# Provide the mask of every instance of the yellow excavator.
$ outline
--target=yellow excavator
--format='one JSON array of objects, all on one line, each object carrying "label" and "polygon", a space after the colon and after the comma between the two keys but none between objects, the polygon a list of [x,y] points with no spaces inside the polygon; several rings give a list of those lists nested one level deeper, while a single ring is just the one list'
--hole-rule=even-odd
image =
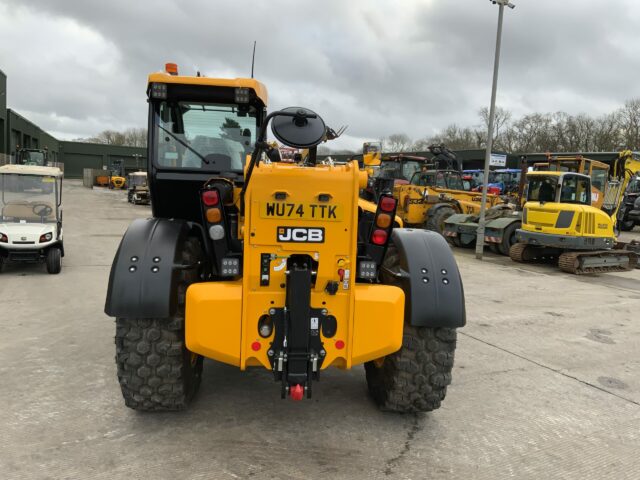
[{"label": "yellow excavator", "polygon": [[639,260],[636,253],[616,247],[617,240],[616,233],[617,212],[621,204],[622,196],[629,181],[640,169],[640,162],[631,151],[625,150],[620,153],[613,166],[610,178],[604,184],[604,198],[600,209],[592,205],[593,186],[591,176],[571,171],[556,170],[548,171],[532,171],[527,174],[528,189],[522,217],[522,226],[516,233],[518,242],[511,247],[509,254],[513,261],[526,263],[557,258],[559,267],[564,271],[576,274],[628,271],[635,268]]}]

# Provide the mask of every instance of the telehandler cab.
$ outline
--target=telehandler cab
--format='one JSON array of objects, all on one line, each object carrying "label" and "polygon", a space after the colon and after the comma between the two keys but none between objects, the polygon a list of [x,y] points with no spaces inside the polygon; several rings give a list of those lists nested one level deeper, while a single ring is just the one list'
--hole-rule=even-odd
[{"label": "telehandler cab", "polygon": [[[136,410],[177,410],[185,408],[200,384],[204,356],[239,368],[262,367],[271,370],[284,398],[311,398],[313,384],[328,366],[348,369],[364,363],[370,394],[381,408],[405,413],[438,409],[451,381],[457,328],[465,324],[464,292],[457,265],[444,239],[433,232],[399,228],[395,198],[383,194],[375,205],[357,197],[368,178],[355,161],[343,164],[317,162],[317,145],[336,136],[312,110],[296,107],[266,114],[267,94],[265,87],[255,79],[223,79],[177,75],[177,67],[169,63],[167,72],[148,76],[149,121],[148,165],[153,218],[135,220],[123,237],[112,266],[105,308],[107,314],[116,318],[116,355],[118,377],[126,405]],[[269,122],[276,141],[293,148],[308,149],[306,159],[298,163],[274,162],[265,136]]]}]

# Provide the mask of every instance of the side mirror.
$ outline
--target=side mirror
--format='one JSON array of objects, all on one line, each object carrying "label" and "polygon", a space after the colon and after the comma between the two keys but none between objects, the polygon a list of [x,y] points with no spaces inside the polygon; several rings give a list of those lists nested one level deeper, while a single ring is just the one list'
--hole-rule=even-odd
[{"label": "side mirror", "polygon": [[241,135],[244,139],[243,142],[245,146],[249,146],[251,142],[251,131],[247,128],[246,128],[242,130]]},{"label": "side mirror", "polygon": [[326,127],[324,122],[321,117],[311,110],[299,107],[289,107],[275,114],[271,124],[272,131],[277,140],[286,145],[291,147],[303,149],[309,149],[315,147],[325,139]]}]

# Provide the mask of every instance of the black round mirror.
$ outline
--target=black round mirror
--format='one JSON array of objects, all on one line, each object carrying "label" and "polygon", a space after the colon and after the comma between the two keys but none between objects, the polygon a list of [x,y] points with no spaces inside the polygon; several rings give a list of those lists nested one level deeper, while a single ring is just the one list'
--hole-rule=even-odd
[{"label": "black round mirror", "polygon": [[271,122],[272,131],[277,140],[288,146],[296,148],[308,148],[315,147],[323,141],[326,129],[324,122],[321,117],[314,112],[308,109],[300,107],[289,107],[280,111],[289,115],[276,115]]}]

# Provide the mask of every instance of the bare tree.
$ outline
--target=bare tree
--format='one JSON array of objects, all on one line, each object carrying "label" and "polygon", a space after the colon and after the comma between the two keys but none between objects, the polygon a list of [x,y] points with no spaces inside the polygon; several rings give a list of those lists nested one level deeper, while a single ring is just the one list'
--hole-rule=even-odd
[{"label": "bare tree", "polygon": [[395,133],[384,139],[383,146],[383,150],[391,152],[403,152],[407,151],[411,148],[413,143],[409,136],[403,133]]},{"label": "bare tree", "polygon": [[623,108],[618,111],[620,119],[620,125],[622,133],[622,141],[625,147],[635,150],[640,149],[640,97],[626,102]]},{"label": "bare tree", "polygon": [[92,143],[97,143],[111,145],[117,145],[139,147],[146,147],[147,143],[147,130],[144,128],[130,128],[121,132],[110,130],[105,130],[92,137],[80,140]]},{"label": "bare tree", "polygon": [[483,136],[481,132],[468,127],[462,128],[455,124],[451,124],[444,129],[440,134],[430,137],[422,142],[427,145],[436,144],[443,144],[451,149],[455,150],[474,149],[481,148],[484,143]]},{"label": "bare tree", "polygon": [[[495,110],[493,138],[493,144],[495,149],[505,149],[501,138],[501,134],[508,126],[512,116],[510,112],[498,106],[497,106]],[[486,138],[488,130],[489,118],[489,110],[486,106],[479,110],[478,114],[482,120],[484,129],[483,131],[484,135],[483,145],[486,145]]]}]

